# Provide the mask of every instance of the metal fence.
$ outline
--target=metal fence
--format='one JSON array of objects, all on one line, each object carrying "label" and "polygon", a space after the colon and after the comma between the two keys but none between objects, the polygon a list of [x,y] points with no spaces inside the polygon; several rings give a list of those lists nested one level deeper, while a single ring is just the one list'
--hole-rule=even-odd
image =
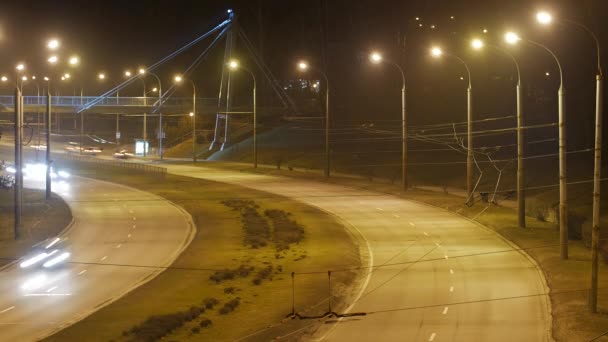
[{"label": "metal fence", "polygon": [[150,173],[161,177],[165,177],[167,173],[167,169],[163,167],[140,163],[129,162],[116,160],[104,159],[88,156],[84,156],[69,154],[62,154],[54,156],[57,161],[73,161],[94,164],[104,167],[111,168],[120,168],[134,170],[134,171]]}]

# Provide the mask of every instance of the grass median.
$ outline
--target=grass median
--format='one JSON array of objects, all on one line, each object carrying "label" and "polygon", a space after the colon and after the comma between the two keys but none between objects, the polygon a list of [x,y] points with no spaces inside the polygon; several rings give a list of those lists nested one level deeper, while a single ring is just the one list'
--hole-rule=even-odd
[{"label": "grass median", "polygon": [[40,190],[24,189],[23,194],[22,219],[22,226],[20,240],[14,240],[14,211],[13,190],[0,190],[0,249],[2,252],[0,255],[0,266],[5,265],[26,254],[34,244],[47,238],[57,235],[68,226],[72,219],[71,212],[67,204],[58,196],[54,194],[48,202],[45,197],[45,192]]},{"label": "grass median", "polygon": [[[123,184],[156,194],[182,207],[191,214],[197,227],[197,232],[192,242],[170,267],[154,279],[74,325],[48,338],[48,341],[84,340],[91,341],[129,341],[162,339],[172,341],[192,340],[209,341],[227,341],[249,336],[248,340],[268,340],[291,332],[310,323],[284,319],[292,310],[292,272],[320,271],[320,274],[295,275],[295,308],[301,315],[318,315],[327,311],[327,270],[348,268],[359,265],[358,249],[346,229],[332,216],[312,207],[281,197],[226,184],[184,177],[168,175],[163,178],[122,169],[103,169],[80,163],[72,163],[74,173]],[[357,274],[353,272],[337,272],[332,277],[332,302],[339,302],[348,295]]]}]

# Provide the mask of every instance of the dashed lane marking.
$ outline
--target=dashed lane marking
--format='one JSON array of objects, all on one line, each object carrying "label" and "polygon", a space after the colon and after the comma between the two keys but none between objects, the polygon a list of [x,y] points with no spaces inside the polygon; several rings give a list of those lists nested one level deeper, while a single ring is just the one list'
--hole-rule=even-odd
[{"label": "dashed lane marking", "polygon": [[442,314],[445,315],[447,314],[449,308],[448,307],[444,307]]},{"label": "dashed lane marking", "polygon": [[103,261],[107,259],[107,256],[103,256],[100,260]]},{"label": "dashed lane marking", "polygon": [[15,307],[16,306],[12,306],[10,307],[9,307],[1,311],[0,310],[0,314],[2,314],[14,309]]},{"label": "dashed lane marking", "polygon": [[452,292],[454,291],[454,286],[450,286],[450,287],[449,291]]},{"label": "dashed lane marking", "polygon": [[81,275],[87,272],[86,268],[85,270],[80,271],[78,274],[79,275]]},{"label": "dashed lane marking", "polygon": [[436,337],[436,333],[432,333],[429,338],[428,341],[434,341],[435,337]]}]

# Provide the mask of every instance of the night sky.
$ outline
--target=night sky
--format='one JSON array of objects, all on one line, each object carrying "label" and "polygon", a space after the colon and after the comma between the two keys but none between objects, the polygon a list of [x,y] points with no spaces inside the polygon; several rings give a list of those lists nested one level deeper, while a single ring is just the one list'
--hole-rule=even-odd
[{"label": "night sky", "polygon": [[[65,53],[77,53],[84,63],[75,74],[74,82],[82,84],[88,93],[98,93],[109,87],[99,85],[95,77],[103,69],[111,79],[121,78],[125,68],[151,64],[208,30],[226,17],[226,9],[234,8],[245,32],[262,53],[266,62],[281,81],[298,78],[294,65],[301,58],[306,58],[327,72],[333,92],[332,107],[337,118],[365,120],[376,118],[393,118],[399,115],[400,77],[388,66],[371,66],[366,59],[369,49],[380,49],[389,58],[403,65],[407,73],[410,119],[413,123],[464,119],[466,82],[459,79],[465,75],[462,66],[449,59],[439,61],[428,58],[428,48],[439,43],[447,50],[464,58],[471,65],[477,117],[490,117],[514,113],[514,69],[511,62],[503,56],[487,52],[474,54],[468,47],[468,40],[476,35],[496,45],[502,45],[501,36],[505,29],[516,29],[520,34],[553,47],[564,64],[568,104],[568,118],[581,126],[582,133],[592,126],[595,52],[592,40],[582,31],[572,26],[541,28],[535,25],[533,14],[539,7],[554,10],[557,16],[564,16],[589,25],[605,42],[608,31],[601,13],[608,13],[608,2],[601,0],[552,1],[545,3],[529,1],[421,1],[316,0],[303,2],[270,0],[262,1],[18,1],[4,2],[0,11],[2,73],[11,74],[15,63],[22,60],[39,74],[48,55],[43,45],[50,36],[61,37]],[[513,51],[522,64],[523,81],[527,92],[526,106],[530,119],[547,122],[556,116],[558,71],[550,56],[537,48],[522,44]],[[193,78],[205,93],[216,97],[223,51],[221,43],[194,74]],[[206,40],[189,53],[158,69],[158,73],[169,82],[171,75],[182,71],[210,40]],[[237,52],[247,64],[246,51],[238,44]],[[272,94],[266,94],[266,102],[272,102]]]}]

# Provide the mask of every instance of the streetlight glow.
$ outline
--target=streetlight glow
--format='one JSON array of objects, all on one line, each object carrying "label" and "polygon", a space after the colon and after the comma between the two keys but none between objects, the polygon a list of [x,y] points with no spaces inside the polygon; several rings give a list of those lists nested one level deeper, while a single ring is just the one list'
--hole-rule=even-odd
[{"label": "streetlight glow", "polygon": [[69,73],[65,73],[63,77],[66,79],[70,79],[71,75]]},{"label": "streetlight glow", "polygon": [[47,43],[47,48],[51,50],[56,50],[59,46],[60,44],[58,40],[56,39],[50,39]]},{"label": "streetlight glow", "polygon": [[43,81],[49,81],[50,80],[49,77],[45,76],[43,79],[45,80]]},{"label": "streetlight glow", "polygon": [[26,76],[22,76],[21,80],[22,78],[22,81],[27,81],[28,79],[28,77]]},{"label": "streetlight glow", "polygon": [[193,111],[192,113],[191,111],[189,114],[190,117],[193,117],[194,115]]},{"label": "streetlight glow", "polygon": [[177,83],[181,83],[183,79],[181,75],[177,75],[174,77],[174,81]]},{"label": "streetlight glow", "polygon": [[68,61],[71,66],[75,66],[79,64],[80,61],[78,56],[73,56],[69,58],[69,61]]},{"label": "streetlight glow", "polygon": [[378,64],[383,61],[382,60],[383,58],[381,54],[377,52],[374,52],[370,54],[370,61],[375,64]]},{"label": "streetlight glow", "polygon": [[229,60],[228,67],[232,70],[236,70],[239,66],[239,64],[237,60],[231,60],[230,62]]},{"label": "streetlight glow", "polygon": [[434,57],[440,57],[443,53],[442,49],[438,47],[433,47],[431,50],[431,55]]},{"label": "streetlight glow", "polygon": [[105,74],[103,73],[99,73],[98,75],[98,79],[103,80],[105,79]]},{"label": "streetlight glow", "polygon": [[513,45],[522,39],[515,33],[513,32],[507,32],[504,37],[505,41],[509,44]]},{"label": "streetlight glow", "polygon": [[536,14],[536,18],[539,23],[543,25],[547,25],[551,23],[553,18],[552,17],[550,13],[545,11],[541,11]]},{"label": "streetlight glow", "polygon": [[303,71],[307,70],[309,66],[307,62],[303,61],[302,61],[298,63],[298,69],[302,70]]},{"label": "streetlight glow", "polygon": [[51,64],[56,64],[58,61],[58,57],[55,55],[53,55],[51,56],[46,60]]},{"label": "streetlight glow", "polygon": [[482,40],[478,39],[473,39],[471,43],[472,48],[476,50],[479,50],[483,48],[484,46],[484,42]]},{"label": "streetlight glow", "polygon": [[142,75],[145,74],[146,70],[143,68],[139,68],[138,72],[140,72],[138,73]]},{"label": "streetlight glow", "polygon": [[157,86],[156,88],[155,86],[152,90],[152,92],[157,92],[158,90]]},{"label": "streetlight glow", "polygon": [[0,79],[2,82],[7,82],[8,80],[9,79],[5,76],[2,76]]},{"label": "streetlight glow", "polygon": [[131,77],[132,75],[132,73],[128,70],[126,71],[125,71],[124,75],[127,77]]},{"label": "streetlight glow", "polygon": [[25,65],[23,63],[19,63],[16,67],[17,70],[19,71],[23,71],[25,69]]}]

